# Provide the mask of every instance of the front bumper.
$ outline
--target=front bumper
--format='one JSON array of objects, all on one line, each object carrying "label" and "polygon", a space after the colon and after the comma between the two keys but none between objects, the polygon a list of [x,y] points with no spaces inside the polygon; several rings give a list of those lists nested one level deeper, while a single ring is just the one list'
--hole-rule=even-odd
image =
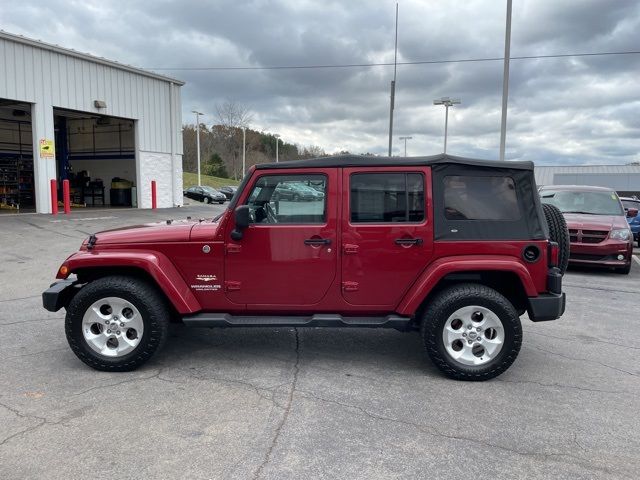
[{"label": "front bumper", "polygon": [[529,297],[528,300],[527,312],[530,319],[535,322],[543,321],[556,320],[564,313],[566,304],[566,296],[564,292],[557,294],[553,293],[543,294],[536,297]]},{"label": "front bumper", "polygon": [[[575,265],[617,267],[623,267],[630,264],[633,247],[630,241],[627,242],[608,239],[600,243],[596,244],[571,243],[570,248],[569,263]],[[623,256],[622,260],[618,260],[618,256]]]},{"label": "front bumper", "polygon": [[67,306],[75,294],[82,287],[77,282],[77,280],[62,280],[54,283],[42,294],[43,306],[47,311],[56,312],[62,308]]}]

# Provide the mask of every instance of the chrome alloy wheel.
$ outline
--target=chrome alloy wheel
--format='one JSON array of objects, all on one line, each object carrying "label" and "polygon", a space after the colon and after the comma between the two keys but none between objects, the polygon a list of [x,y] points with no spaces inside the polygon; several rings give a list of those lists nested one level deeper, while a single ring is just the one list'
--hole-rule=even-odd
[{"label": "chrome alloy wheel", "polygon": [[473,366],[478,366],[486,364],[497,356],[503,347],[505,336],[503,324],[497,315],[490,310],[484,307],[472,305],[460,308],[450,315],[445,324],[442,333],[443,341],[446,351],[452,359],[464,365]]},{"label": "chrome alloy wheel", "polygon": [[95,302],[86,310],[82,322],[82,330],[84,338],[91,349],[100,354],[109,357],[120,357],[129,353],[137,347],[141,340],[144,329],[144,322],[138,309],[131,303],[119,297],[106,297]]}]

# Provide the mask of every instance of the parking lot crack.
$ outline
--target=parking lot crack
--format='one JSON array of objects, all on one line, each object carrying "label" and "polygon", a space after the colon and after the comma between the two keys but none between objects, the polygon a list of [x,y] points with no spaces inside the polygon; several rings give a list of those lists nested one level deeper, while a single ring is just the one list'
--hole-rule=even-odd
[{"label": "parking lot crack", "polygon": [[612,394],[629,393],[624,391],[618,390],[607,390],[595,389],[570,385],[554,383],[544,383],[536,381],[514,380],[509,380],[497,379],[496,381],[498,382],[516,384],[532,384],[537,385],[543,387],[555,387],[563,389],[575,389],[575,390],[592,392],[601,393],[608,393]]},{"label": "parking lot crack", "polygon": [[549,350],[547,350],[535,345],[530,346],[540,351],[574,361],[584,362],[592,364],[598,365],[623,373],[636,377],[640,376],[640,374],[616,367],[600,362],[582,358],[578,358],[569,356],[556,352]]},{"label": "parking lot crack", "polygon": [[242,387],[248,390],[255,392],[257,396],[272,403],[275,406],[284,410],[285,406],[277,402],[274,397],[276,390],[291,383],[289,381],[271,386],[267,387],[263,387],[247,381],[227,378],[210,375],[202,375],[187,369],[182,368],[178,370],[185,372],[185,373],[189,378],[200,381],[207,381]]},{"label": "parking lot crack", "polygon": [[139,377],[127,379],[114,383],[103,385],[94,386],[84,390],[71,394],[74,396],[78,396],[83,395],[89,392],[101,389],[114,387],[125,384],[130,383],[144,381],[158,378],[164,369],[160,368],[157,372],[151,375],[144,377]]},{"label": "parking lot crack", "polygon": [[22,354],[11,356],[5,357],[5,359],[12,359],[26,357],[34,356],[43,354],[56,352],[59,351],[67,351],[70,349],[67,347],[61,347],[63,348],[59,348],[48,350],[33,352]]},{"label": "parking lot crack", "polygon": [[[585,459],[570,453],[558,452],[552,452],[548,453],[544,452],[524,451],[515,449],[498,444],[489,442],[476,438],[444,433],[432,426],[377,414],[359,406],[321,397],[308,391],[297,391],[302,397],[315,399],[324,403],[333,404],[346,408],[354,409],[373,419],[412,427],[430,436],[471,443],[475,446],[480,445],[490,448],[494,448],[517,455],[535,458],[550,459],[556,459],[559,457],[565,457],[574,459],[579,464],[583,464]],[[570,442],[583,450],[586,450],[577,443],[575,432]],[[589,464],[588,467],[593,469],[593,465]]]},{"label": "parking lot crack", "polygon": [[4,446],[8,442],[12,439],[26,434],[39,428],[46,424],[53,425],[61,425],[66,419],[64,418],[57,421],[52,421],[44,417],[24,413],[13,407],[4,403],[0,403],[0,406],[11,412],[20,418],[34,420],[38,422],[34,425],[28,427],[20,431],[10,435],[1,440],[0,441],[0,447]]},{"label": "parking lot crack", "polygon": [[300,352],[300,343],[299,332],[297,328],[295,328],[295,362],[293,368],[293,374],[288,396],[285,406],[284,412],[277,426],[268,449],[262,462],[257,469],[252,478],[256,480],[260,478],[264,469],[270,461],[274,450],[277,445],[279,439],[290,413],[297,384],[299,374]]},{"label": "parking lot crack", "polygon": [[[526,334],[532,334],[548,338],[550,338],[584,344],[586,342],[580,339],[565,337],[561,337],[547,334],[543,334],[532,330],[527,330]],[[622,348],[629,349],[640,350],[640,347],[625,345],[619,343],[611,342],[606,341],[595,338],[590,338],[588,342],[599,343],[610,345]]]}]

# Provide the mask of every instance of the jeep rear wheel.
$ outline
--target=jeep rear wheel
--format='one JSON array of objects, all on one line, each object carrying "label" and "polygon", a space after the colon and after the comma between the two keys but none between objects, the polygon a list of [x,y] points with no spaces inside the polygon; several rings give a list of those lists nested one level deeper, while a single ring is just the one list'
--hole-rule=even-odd
[{"label": "jeep rear wheel", "polygon": [[543,203],[542,205],[549,231],[550,239],[559,245],[559,267],[561,275],[565,273],[569,262],[570,244],[570,238],[565,218],[559,209],[552,205]]},{"label": "jeep rear wheel", "polygon": [[131,371],[143,364],[160,348],[166,339],[169,321],[169,313],[165,300],[153,286],[142,280],[123,276],[111,276],[98,279],[83,287],[72,300],[67,310],[65,329],[69,345],[78,358],[88,365],[98,370],[107,371]]},{"label": "jeep rear wheel", "polygon": [[520,320],[514,307],[503,295],[488,287],[476,284],[463,284],[448,288],[440,292],[428,305],[422,322],[421,332],[425,348],[432,361],[444,374],[453,379],[479,381],[491,379],[506,371],[516,359],[520,349],[522,338],[522,332]]}]

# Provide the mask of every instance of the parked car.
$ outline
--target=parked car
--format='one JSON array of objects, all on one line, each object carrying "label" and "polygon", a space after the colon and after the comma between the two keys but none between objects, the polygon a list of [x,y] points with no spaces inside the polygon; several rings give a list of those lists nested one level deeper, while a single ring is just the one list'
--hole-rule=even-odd
[{"label": "parked car", "polygon": [[227,197],[222,193],[212,187],[206,186],[194,186],[189,188],[183,192],[186,197],[206,203],[211,203],[216,202],[222,204],[226,201]]},{"label": "parked car", "polygon": [[578,265],[601,266],[614,268],[617,273],[628,274],[632,265],[633,238],[627,222],[622,204],[616,192],[610,188],[591,186],[572,186],[555,185],[542,187],[539,192],[543,203],[554,205],[563,213],[569,229],[570,239],[570,248],[569,263]]},{"label": "parked car", "polygon": [[218,189],[218,190],[225,195],[225,196],[228,200],[232,199],[237,190],[237,186],[224,186]]},{"label": "parked car", "polygon": [[[87,365],[103,371],[130,371],[145,363],[167,339],[169,321],[180,321],[191,327],[347,327],[388,328],[419,333],[428,355],[445,376],[462,380],[483,381],[503,373],[515,360],[522,344],[521,314],[535,322],[558,319],[566,309],[562,281],[568,249],[568,232],[562,214],[554,206],[539,203],[532,162],[494,162],[442,155],[416,158],[342,156],[259,165],[251,169],[227,209],[212,221],[172,221],[101,232],[90,236],[58,269],[56,282],[43,294],[43,307],[52,312],[66,307],[65,331],[71,349]],[[272,197],[298,183],[324,183],[325,202],[289,202],[278,210]]]},{"label": "parked car", "polygon": [[637,243],[638,247],[640,247],[640,200],[633,198],[625,197],[621,197],[621,200],[626,213],[628,223],[634,238]]},{"label": "parked car", "polygon": [[299,201],[307,201],[322,200],[324,197],[324,193],[320,192],[315,189],[299,183],[289,182],[280,182],[278,185],[273,194],[273,201],[283,200],[296,202]]}]

